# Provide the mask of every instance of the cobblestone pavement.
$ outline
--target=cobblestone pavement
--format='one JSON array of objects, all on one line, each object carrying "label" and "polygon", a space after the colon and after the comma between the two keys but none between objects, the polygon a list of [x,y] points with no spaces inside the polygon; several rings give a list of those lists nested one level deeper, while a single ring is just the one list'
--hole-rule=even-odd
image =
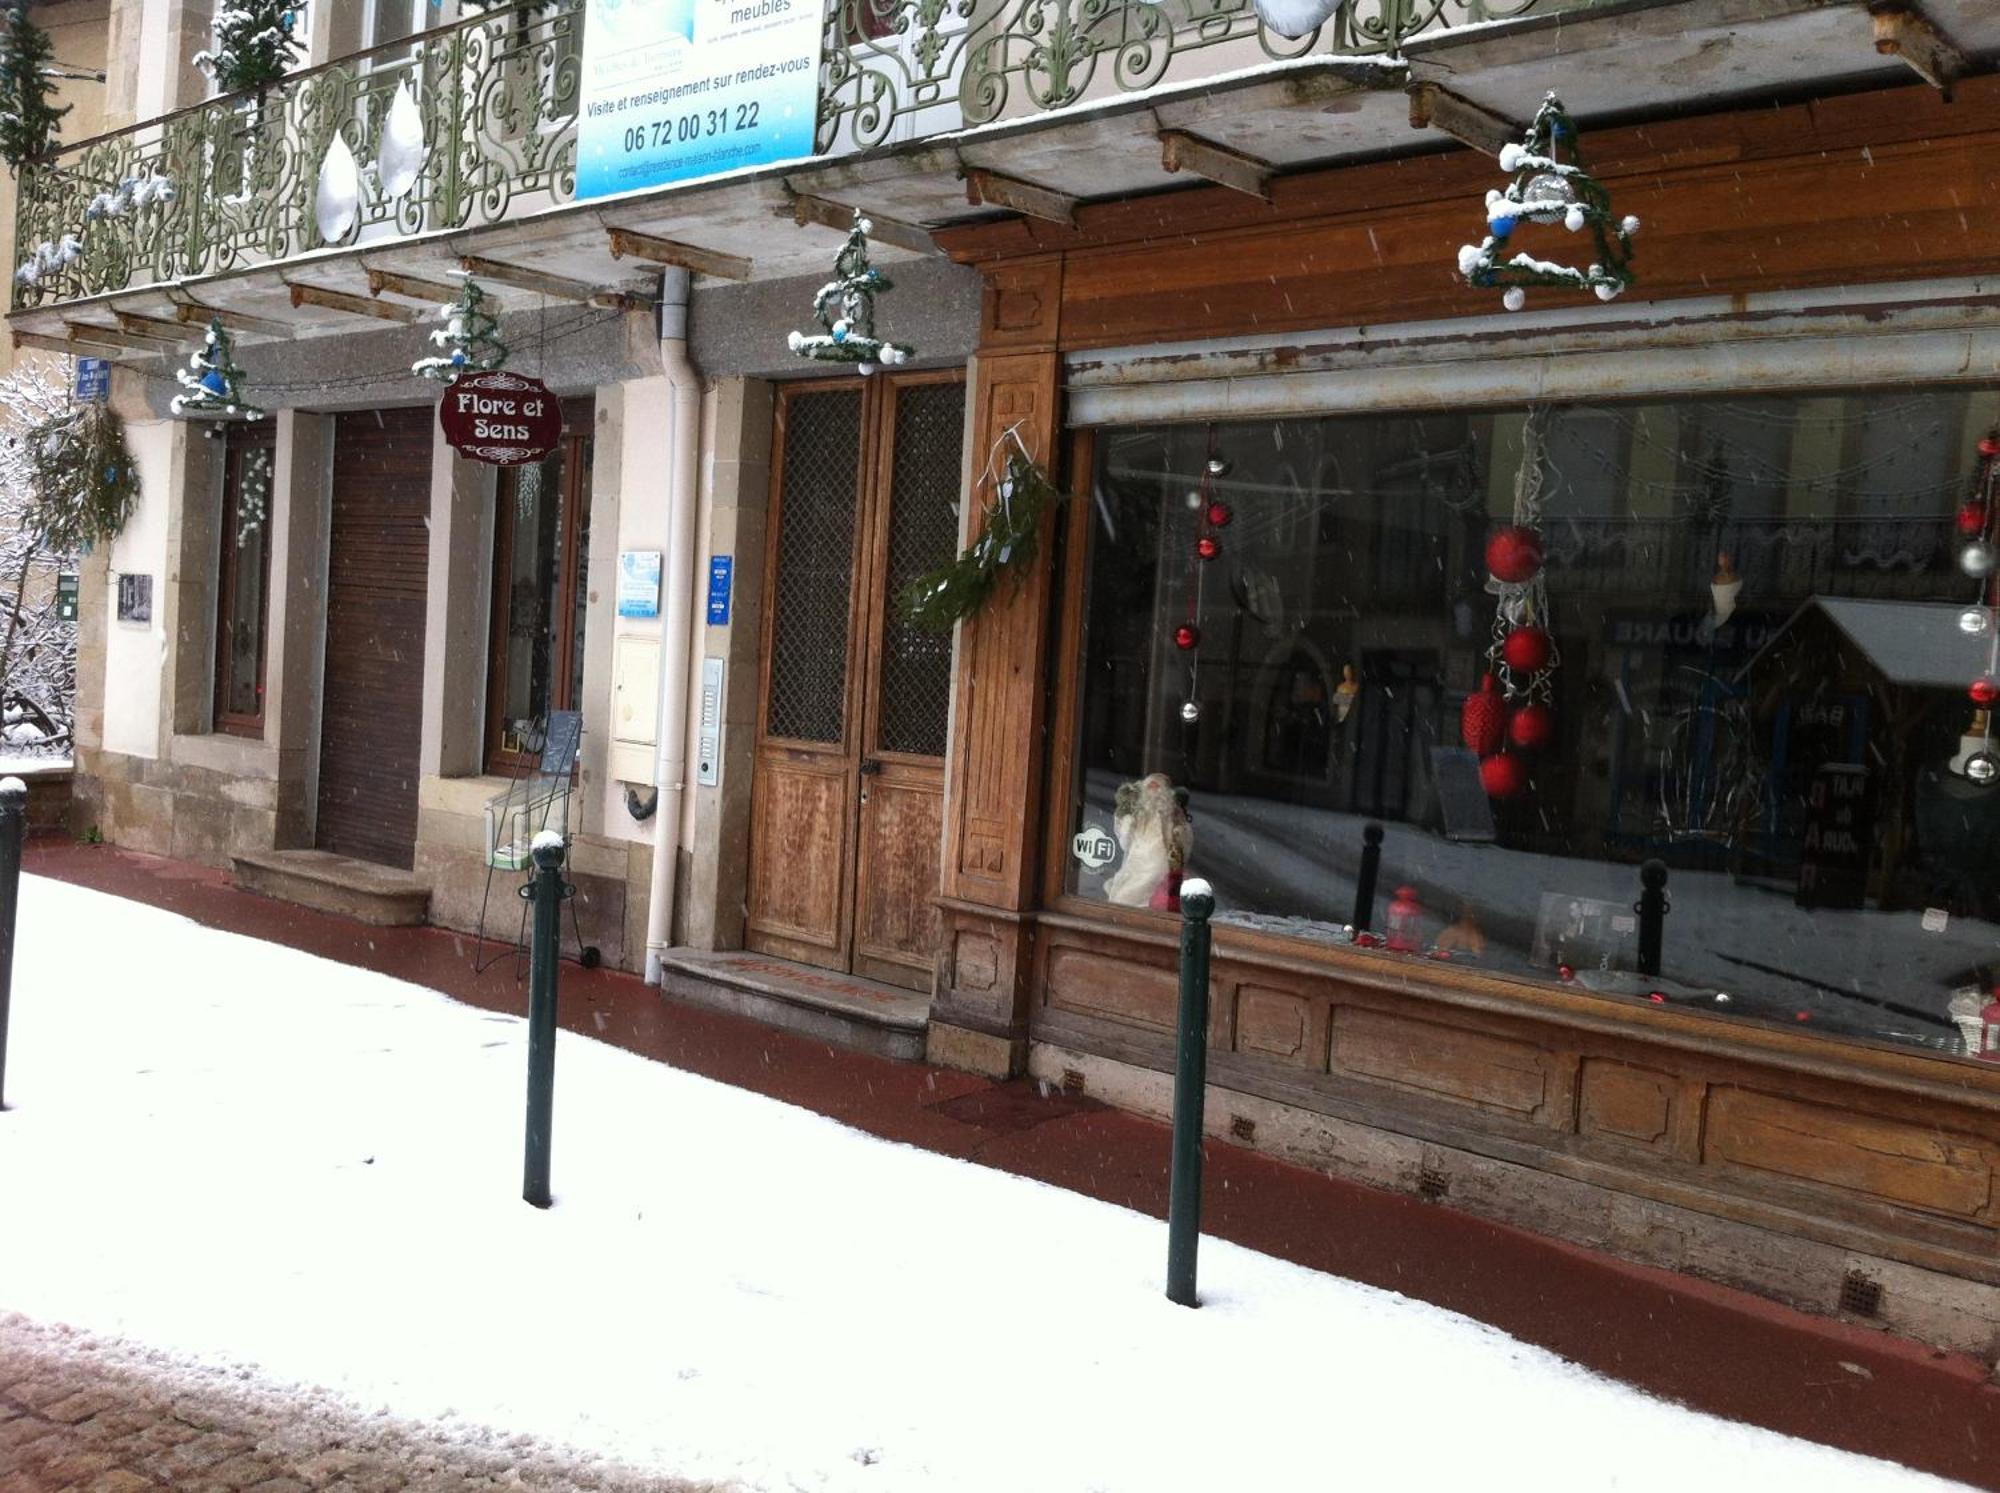
[{"label": "cobblestone pavement", "polygon": [[640,1473],[602,1460],[562,1453],[522,1437],[446,1431],[369,1415],[330,1396],[283,1394],[216,1371],[189,1369],[0,1312],[0,1493],[136,1493],[163,1488],[189,1493],[465,1493],[488,1489],[612,1493],[699,1493],[712,1488]]}]

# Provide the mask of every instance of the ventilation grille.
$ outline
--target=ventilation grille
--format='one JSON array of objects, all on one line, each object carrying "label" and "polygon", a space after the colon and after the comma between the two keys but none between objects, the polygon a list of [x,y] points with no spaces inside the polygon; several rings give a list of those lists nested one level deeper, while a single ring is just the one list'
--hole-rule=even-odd
[{"label": "ventilation grille", "polygon": [[1254,1141],[1256,1129],[1255,1122],[1246,1116],[1232,1114],[1229,1123],[1229,1133],[1232,1138],[1240,1142],[1249,1143]]},{"label": "ventilation grille", "polygon": [[1417,1192],[1425,1201],[1436,1202],[1445,1197],[1449,1190],[1450,1177],[1445,1171],[1432,1166],[1426,1165],[1419,1168],[1417,1183]]},{"label": "ventilation grille", "polygon": [[1843,1278],[1839,1294],[1839,1308],[1843,1313],[1868,1318],[1878,1317],[1881,1308],[1882,1288],[1879,1282],[1858,1271],[1849,1271]]}]

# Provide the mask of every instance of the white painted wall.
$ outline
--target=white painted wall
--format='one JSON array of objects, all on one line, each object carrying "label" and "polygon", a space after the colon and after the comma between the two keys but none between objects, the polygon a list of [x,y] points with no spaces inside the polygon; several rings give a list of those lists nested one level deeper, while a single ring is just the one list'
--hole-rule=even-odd
[{"label": "white painted wall", "polygon": [[[169,658],[166,624],[166,556],[174,446],[179,430],[173,421],[129,422],[124,433],[141,477],[141,497],[137,508],[110,549],[106,625],[103,745],[107,751],[155,759],[161,752],[162,696]],[[152,620],[148,623],[120,622],[117,615],[118,576],[125,573],[151,575],[153,582]]]}]

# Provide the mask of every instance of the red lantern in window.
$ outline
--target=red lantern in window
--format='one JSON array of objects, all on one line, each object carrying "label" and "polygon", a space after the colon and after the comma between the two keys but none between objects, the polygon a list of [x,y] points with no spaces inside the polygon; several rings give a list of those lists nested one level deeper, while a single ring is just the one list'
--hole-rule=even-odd
[{"label": "red lantern in window", "polygon": [[1512,754],[1502,753],[1486,757],[1480,764],[1480,777],[1485,792],[1491,798],[1499,800],[1511,799],[1526,790],[1528,782],[1528,774],[1524,759]]},{"label": "red lantern in window", "polygon": [[1183,623],[1175,630],[1174,639],[1177,647],[1185,651],[1194,649],[1200,641],[1199,629],[1191,623]]},{"label": "red lantern in window", "polygon": [[1504,702],[1498,691],[1497,679],[1489,673],[1484,679],[1480,689],[1465,699],[1461,714],[1461,735],[1465,746],[1481,757],[1489,757],[1501,748],[1506,724]]},{"label": "red lantern in window", "polygon": [[1554,736],[1555,722],[1553,712],[1547,705],[1537,701],[1531,701],[1516,709],[1509,720],[1507,732],[1508,740],[1516,747],[1526,751],[1537,751],[1547,746]]},{"label": "red lantern in window", "polygon": [[1546,667],[1552,655],[1552,643],[1549,635],[1542,627],[1531,626],[1514,629],[1502,642],[1502,658],[1510,670],[1526,673],[1532,673]]},{"label": "red lantern in window", "polygon": [[1487,569],[1495,578],[1505,583],[1520,584],[1532,579],[1542,567],[1544,554],[1541,538],[1534,530],[1518,525],[1509,525],[1495,532],[1488,541],[1486,552]]}]

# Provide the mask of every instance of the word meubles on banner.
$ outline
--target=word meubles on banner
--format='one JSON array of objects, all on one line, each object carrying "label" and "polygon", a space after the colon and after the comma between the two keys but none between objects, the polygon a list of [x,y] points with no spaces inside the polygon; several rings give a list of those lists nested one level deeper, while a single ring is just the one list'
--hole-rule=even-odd
[{"label": "word meubles on banner", "polygon": [[447,386],[439,405],[439,423],[449,445],[466,458],[499,466],[516,466],[539,460],[554,450],[564,431],[560,403],[540,381],[503,370],[462,374]]}]

